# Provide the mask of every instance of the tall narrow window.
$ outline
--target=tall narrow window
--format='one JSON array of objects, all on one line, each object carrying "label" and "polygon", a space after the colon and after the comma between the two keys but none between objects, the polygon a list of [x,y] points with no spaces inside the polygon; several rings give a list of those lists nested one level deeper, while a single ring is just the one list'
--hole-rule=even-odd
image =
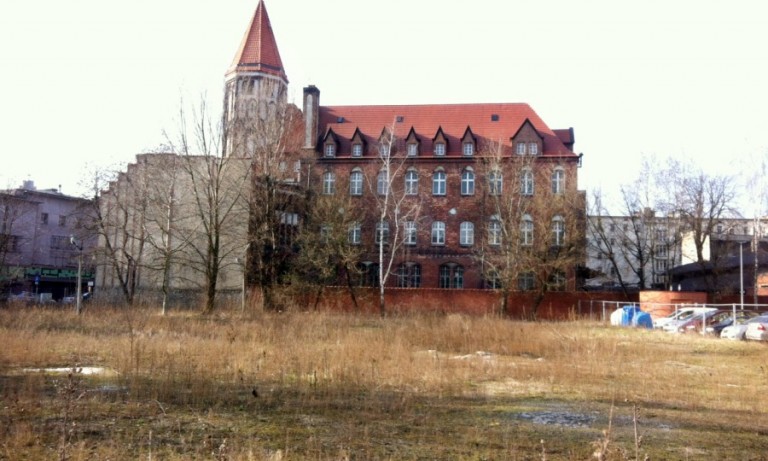
[{"label": "tall narrow window", "polygon": [[335,182],[336,180],[335,173],[331,172],[325,172],[323,176],[323,195],[331,195],[335,194]]},{"label": "tall narrow window", "polygon": [[503,186],[503,177],[501,171],[495,170],[490,172],[488,176],[489,195],[501,195]]},{"label": "tall narrow window", "polygon": [[407,245],[415,245],[417,242],[417,227],[415,221],[406,221],[404,224],[404,243]]},{"label": "tall narrow window", "polygon": [[389,223],[385,221],[379,221],[376,226],[376,230],[375,241],[376,244],[382,243],[387,244],[389,239]]},{"label": "tall narrow window", "polygon": [[437,221],[432,224],[432,228],[431,241],[432,245],[445,245],[445,223],[443,222]]},{"label": "tall narrow window", "polygon": [[378,195],[387,195],[389,186],[388,179],[388,175],[386,169],[379,172],[377,179],[377,191]]},{"label": "tall narrow window", "polygon": [[552,242],[553,246],[559,247],[564,245],[565,241],[565,227],[563,219],[561,216],[557,216],[553,218],[552,227],[552,234],[553,238]]},{"label": "tall narrow window", "polygon": [[474,195],[475,183],[475,177],[474,172],[469,167],[462,172],[461,181],[461,195]]},{"label": "tall narrow window", "polygon": [[440,169],[433,173],[433,195],[446,195],[446,175],[444,171]]},{"label": "tall narrow window", "polygon": [[465,246],[470,246],[474,244],[474,224],[470,222],[462,222],[460,225],[460,245]]},{"label": "tall narrow window", "polygon": [[521,244],[525,246],[533,245],[534,231],[534,225],[531,216],[526,214],[522,219],[521,228]]},{"label": "tall narrow window", "polygon": [[538,155],[538,144],[534,142],[530,142],[528,146],[528,153],[531,155]]},{"label": "tall narrow window", "polygon": [[491,245],[500,245],[502,241],[502,234],[501,223],[498,217],[492,217],[488,224],[488,243]]},{"label": "tall narrow window", "polygon": [[362,195],[363,187],[363,176],[362,172],[358,170],[354,170],[350,176],[350,186],[349,184],[350,191],[350,195],[357,196]]},{"label": "tall narrow window", "polygon": [[516,153],[519,155],[525,155],[526,153],[526,143],[522,142],[518,142],[516,145]]},{"label": "tall narrow window", "polygon": [[418,172],[414,169],[409,169],[405,175],[405,193],[408,195],[418,195]]},{"label": "tall narrow window", "polygon": [[348,242],[353,245],[359,245],[361,242],[361,223],[353,223],[350,227],[348,233]]},{"label": "tall narrow window", "polygon": [[560,194],[564,193],[565,187],[565,173],[562,168],[558,167],[552,173],[552,193],[556,194]]},{"label": "tall narrow window", "polygon": [[528,196],[532,196],[534,193],[534,176],[532,171],[530,168],[526,168],[522,171],[521,184],[521,191],[522,195]]}]

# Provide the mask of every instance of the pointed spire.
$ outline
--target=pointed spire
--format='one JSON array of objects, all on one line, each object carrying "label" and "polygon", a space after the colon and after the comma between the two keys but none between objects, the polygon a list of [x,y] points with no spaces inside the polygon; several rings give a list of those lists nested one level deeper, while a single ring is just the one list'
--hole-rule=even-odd
[{"label": "pointed spire", "polygon": [[262,0],[260,0],[248,29],[245,34],[230,68],[227,72],[227,76],[237,72],[260,72],[269,74],[279,77],[287,83],[288,81],[281,59],[267,11]]}]

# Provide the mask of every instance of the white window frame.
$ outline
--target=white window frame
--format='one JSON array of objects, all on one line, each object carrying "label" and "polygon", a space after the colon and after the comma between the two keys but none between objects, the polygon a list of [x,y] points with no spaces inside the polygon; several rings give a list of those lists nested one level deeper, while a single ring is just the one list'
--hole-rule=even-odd
[{"label": "white window frame", "polygon": [[462,151],[464,156],[473,156],[474,154],[474,143],[470,142],[464,142],[463,145]]},{"label": "white window frame", "polygon": [[404,224],[404,244],[409,245],[416,245],[417,241],[417,227],[415,221],[406,221]]},{"label": "white window frame", "polygon": [[381,196],[387,195],[389,191],[389,184],[387,176],[387,172],[385,170],[381,170],[377,176],[377,194]]},{"label": "white window frame", "polygon": [[418,144],[416,143],[410,143],[408,144],[407,145],[407,155],[412,157],[418,155]]},{"label": "white window frame", "polygon": [[358,170],[353,170],[350,174],[350,188],[349,193],[353,196],[361,196],[363,192],[363,175],[362,171]]},{"label": "white window frame", "polygon": [[522,195],[527,196],[534,196],[535,186],[533,171],[529,168],[525,168],[522,172],[521,185],[521,191]]},{"label": "white window frame", "polygon": [[334,172],[330,171],[326,171],[323,175],[323,195],[334,195],[336,190],[335,186],[336,182],[336,177]]},{"label": "white window frame", "polygon": [[355,157],[361,157],[362,153],[363,147],[361,143],[354,143],[352,146],[352,156]]},{"label": "white window frame", "polygon": [[362,227],[360,223],[353,223],[350,227],[348,233],[348,242],[353,245],[360,245],[362,237]]},{"label": "white window frame", "polygon": [[405,178],[405,191],[406,195],[418,195],[418,185],[419,179],[418,172],[414,169],[410,169],[406,171]]},{"label": "white window frame", "polygon": [[447,189],[447,179],[446,174],[444,170],[441,169],[434,172],[432,178],[432,194],[438,196],[445,196]]},{"label": "white window frame", "polygon": [[495,196],[501,195],[503,192],[503,176],[500,170],[494,170],[489,173],[488,178],[489,194]]},{"label": "white window frame", "polygon": [[445,156],[446,154],[446,143],[442,142],[436,142],[434,146],[434,155],[437,156]]},{"label": "white window frame", "polygon": [[382,243],[382,239],[384,244],[388,244],[389,238],[389,222],[385,221],[378,221],[376,224],[375,241],[376,245]]},{"label": "white window frame", "polygon": [[528,144],[528,153],[531,155],[538,155],[538,144],[534,142],[532,142]]},{"label": "white window frame", "polygon": [[492,217],[488,224],[488,244],[496,246],[501,245],[502,241],[502,230],[501,221],[496,217]]},{"label": "white window frame", "polygon": [[524,142],[517,142],[516,147],[516,154],[519,155],[525,155],[526,153],[526,143]]},{"label": "white window frame", "polygon": [[465,246],[472,246],[474,243],[474,224],[471,222],[462,222],[460,225],[460,245]]},{"label": "white window frame", "polygon": [[336,148],[335,144],[331,143],[329,143],[324,145],[324,156],[327,157],[335,157],[336,153]]},{"label": "white window frame", "polygon": [[534,225],[533,220],[530,215],[525,214],[523,217],[521,224],[521,239],[520,243],[524,246],[529,246],[533,245],[534,241]]},{"label": "white window frame", "polygon": [[445,223],[441,221],[436,221],[432,223],[431,238],[431,244],[435,246],[441,246],[445,245],[446,239],[446,235]]},{"label": "white window frame", "polygon": [[475,175],[474,171],[470,168],[466,168],[462,173],[461,182],[461,195],[468,196],[474,195],[475,185]]},{"label": "white window frame", "polygon": [[553,238],[552,242],[553,246],[560,247],[565,244],[565,222],[561,216],[554,216],[552,224],[552,234]]},{"label": "white window frame", "polygon": [[564,193],[565,189],[565,172],[563,168],[559,167],[552,171],[551,179],[552,193],[558,195]]}]

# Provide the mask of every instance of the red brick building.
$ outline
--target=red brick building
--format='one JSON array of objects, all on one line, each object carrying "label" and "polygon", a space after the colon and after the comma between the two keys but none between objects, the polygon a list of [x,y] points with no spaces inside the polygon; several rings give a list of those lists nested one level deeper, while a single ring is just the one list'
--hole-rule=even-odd
[{"label": "red brick building", "polygon": [[[554,215],[543,226],[533,225],[539,213],[532,207],[507,231],[499,225],[498,199],[543,206],[567,194],[584,196],[577,191],[577,177],[581,156],[574,153],[574,129],[552,130],[527,103],[321,106],[319,89],[311,85],[304,89],[303,107],[304,125],[304,162],[311,173],[300,181],[319,195],[347,194],[355,207],[366,210],[366,217],[349,229],[349,245],[359,245],[362,250],[363,283],[374,284],[379,265],[378,239],[397,246],[389,284],[394,286],[448,288],[482,288],[495,285],[488,265],[489,255],[500,250],[502,238],[519,240],[521,245],[530,245],[533,239],[553,240],[552,247],[562,246],[565,237],[584,233],[567,229],[583,228],[583,222],[567,223],[574,217]],[[230,113],[242,98],[252,99],[256,105],[284,99],[288,82],[264,5],[261,0],[227,77],[225,108]],[[557,272],[556,291],[575,290],[575,268],[581,261]],[[381,197],[390,194],[399,207],[419,211],[409,216],[390,216],[391,210],[381,213]],[[532,271],[520,271],[520,287],[524,289],[536,284]]]}]

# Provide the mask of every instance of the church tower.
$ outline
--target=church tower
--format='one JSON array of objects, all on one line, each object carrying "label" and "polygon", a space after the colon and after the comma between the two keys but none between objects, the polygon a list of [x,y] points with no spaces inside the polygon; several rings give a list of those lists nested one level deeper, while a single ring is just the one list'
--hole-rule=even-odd
[{"label": "church tower", "polygon": [[243,155],[247,150],[245,139],[239,139],[238,132],[245,132],[240,127],[251,125],[267,117],[274,105],[285,106],[287,99],[287,91],[288,79],[284,69],[266,8],[263,0],[259,0],[256,10],[230,67],[225,75],[224,108],[224,147],[226,155]]}]

